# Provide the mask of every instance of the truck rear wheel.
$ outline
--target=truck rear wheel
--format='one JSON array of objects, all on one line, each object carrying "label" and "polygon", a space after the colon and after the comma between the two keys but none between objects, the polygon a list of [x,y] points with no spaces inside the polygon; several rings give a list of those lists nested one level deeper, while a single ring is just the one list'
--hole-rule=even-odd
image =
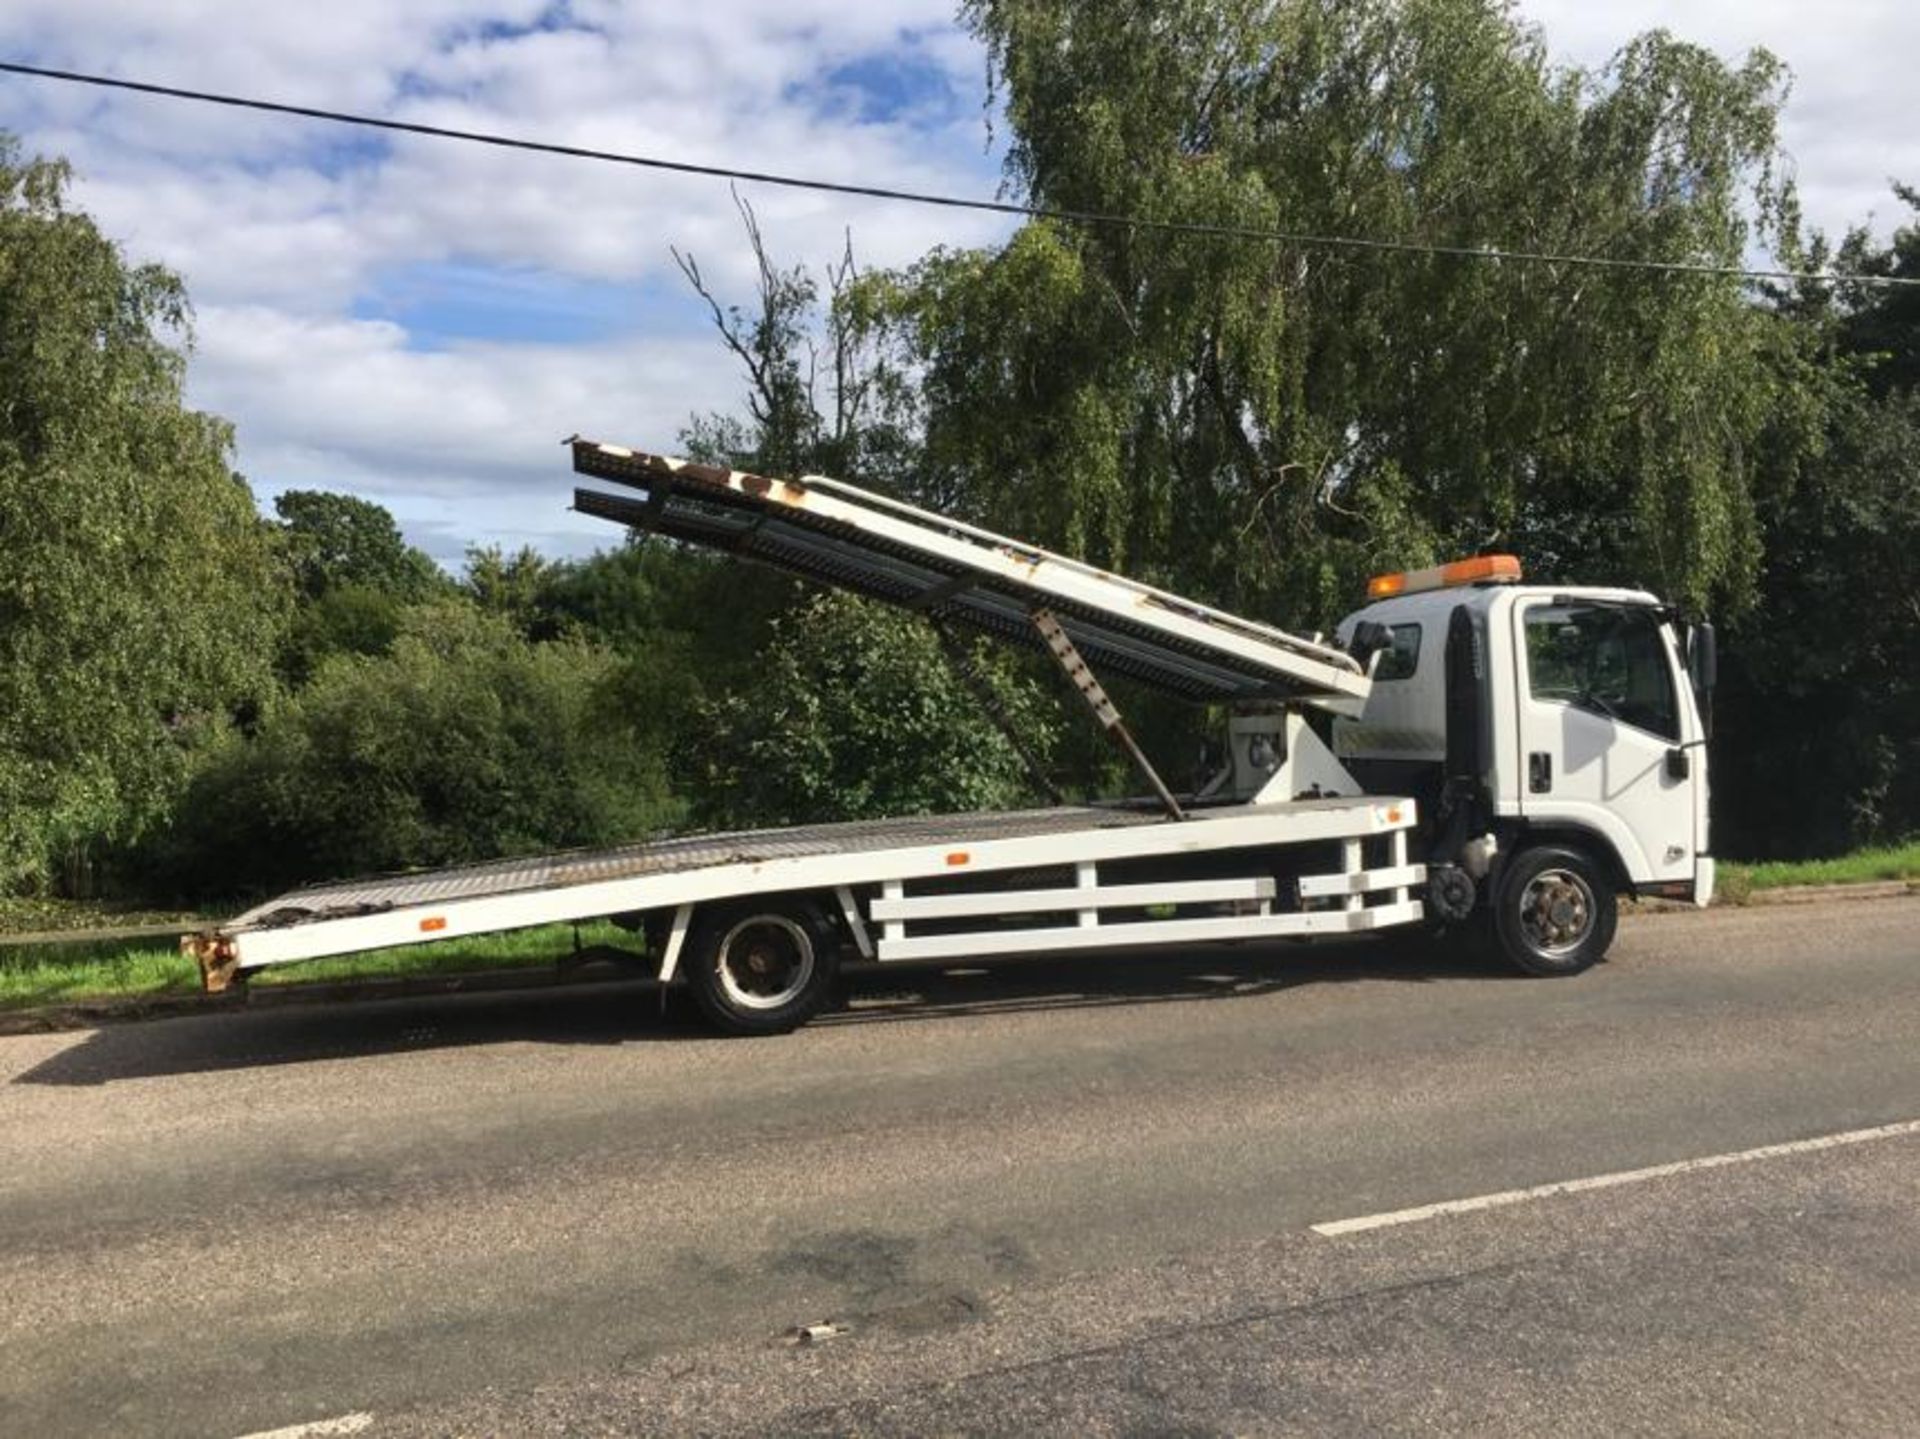
[{"label": "truck rear wheel", "polygon": [[1612,942],[1617,922],[1617,901],[1613,886],[1599,866],[1580,850],[1558,846],[1542,846],[1522,850],[1506,864],[1493,905],[1494,932],[1502,955],[1525,973],[1548,978],[1582,972],[1603,957]]},{"label": "truck rear wheel", "polygon": [[725,1032],[745,1035],[785,1033],[805,1023],[822,1009],[831,995],[838,971],[839,945],[834,931],[815,908],[801,900],[724,907],[700,916],[688,938],[688,951],[684,970],[691,995],[708,1019]]}]

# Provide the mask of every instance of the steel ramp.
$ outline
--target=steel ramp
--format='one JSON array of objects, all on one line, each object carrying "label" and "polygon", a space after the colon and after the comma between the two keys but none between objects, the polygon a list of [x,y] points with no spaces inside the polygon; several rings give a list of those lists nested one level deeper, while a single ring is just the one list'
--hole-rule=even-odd
[{"label": "steel ramp", "polygon": [[443,904],[661,876],[722,866],[752,867],[799,858],[848,857],[911,845],[950,845],[1144,826],[1167,822],[1154,810],[1113,806],[1071,806],[1035,810],[904,817],[669,837],[604,849],[567,851],[305,886],[256,905],[219,926],[224,935],[431,904]]},{"label": "steel ramp", "polygon": [[1371,688],[1363,668],[1344,651],[1236,616],[1042,549],[823,476],[777,479],[576,438],[571,443],[575,471],[629,487],[639,497],[576,489],[575,510],[598,518],[739,555],[1026,646],[1042,644],[1032,617],[1038,609],[1050,612],[1093,664],[1194,701],[1287,700],[1357,714]]}]

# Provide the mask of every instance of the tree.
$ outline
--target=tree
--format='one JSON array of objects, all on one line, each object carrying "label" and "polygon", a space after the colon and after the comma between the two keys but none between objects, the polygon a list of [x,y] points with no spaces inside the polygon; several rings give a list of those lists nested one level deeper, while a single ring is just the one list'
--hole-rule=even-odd
[{"label": "tree", "polygon": [[335,654],[379,655],[387,653],[399,632],[407,604],[390,591],[369,585],[349,584],[330,587],[317,597],[298,600],[281,645],[277,668],[284,685],[295,690],[306,683],[324,660]]},{"label": "tree", "polygon": [[337,492],[289,490],[276,497],[274,508],[282,521],[284,550],[299,594],[310,601],[338,588],[353,586],[378,591],[407,602],[425,599],[446,587],[444,578],[429,556],[406,543],[390,512],[374,502]]},{"label": "tree", "polygon": [[1910,283],[1897,288],[1849,287],[1841,339],[1849,352],[1867,361],[1870,386],[1877,395],[1920,388],[1920,287],[1910,282],[1920,281],[1920,187],[1895,183],[1894,196],[1913,213],[1884,249],[1876,249],[1865,229],[1853,231],[1841,245],[1839,268],[1870,277],[1902,279]]},{"label": "tree", "polygon": [[756,265],[758,290],[751,310],[723,302],[712,292],[693,253],[672,252],[681,271],[709,309],[720,340],[740,362],[748,382],[745,419],[722,412],[695,417],[683,440],[695,457],[782,474],[822,473],[890,488],[908,487],[919,456],[917,437],[911,432],[913,379],[882,361],[884,283],[866,280],[855,261],[850,233],[840,256],[827,267],[824,305],[819,285],[805,266],[782,267],[772,259],[752,207],[736,195],[736,202]]},{"label": "tree", "polygon": [[[1920,290],[1843,283],[1800,285],[1778,299],[1778,308],[1829,353],[1803,385],[1825,384],[1819,446],[1794,464],[1774,464],[1761,511],[1764,557],[1756,606],[1727,633],[1715,752],[1716,848],[1756,857],[1827,855],[1863,843],[1899,841],[1920,830],[1920,516]],[[1838,268],[1845,273],[1897,277],[1920,276],[1920,227],[1908,224],[1881,249],[1864,230],[1850,233],[1839,248]],[[1896,185],[1900,200],[1920,207],[1920,192]]]},{"label": "tree", "polygon": [[1786,73],[1763,51],[1736,67],[1659,31],[1634,41],[1599,75],[1552,67],[1542,39],[1496,0],[1304,0],[1260,6],[1203,0],[971,0],[963,12],[986,47],[1011,134],[1007,177],[1022,196],[1047,207],[1382,242],[1373,249],[1035,220],[997,249],[937,253],[903,274],[868,278],[876,312],[889,316],[894,369],[924,378],[925,491],[998,526],[1243,610],[1306,628],[1349,609],[1365,571],[1501,546],[1523,551],[1535,575],[1638,579],[1688,603],[1748,603],[1758,554],[1754,462],[1790,384],[1799,332],[1749,302],[1735,279],[1477,259],[1419,249],[1501,247],[1711,265],[1737,265],[1756,238],[1792,257],[1798,242],[1793,190],[1775,174],[1775,121]]},{"label": "tree", "polygon": [[230,467],[232,436],[225,421],[184,407],[182,389],[190,338],[188,300],[178,279],[156,266],[132,264],[67,197],[70,173],[62,162],[24,158],[13,141],[0,139],[0,555],[0,892],[54,884],[83,888],[95,853],[147,831],[165,815],[184,775],[189,745],[234,709],[271,691],[270,664],[285,611],[285,592],[246,484]]},{"label": "tree", "polygon": [[1760,605],[1727,638],[1715,749],[1716,847],[1741,856],[1794,858],[1837,853],[1862,844],[1899,841],[1920,830],[1920,535],[1920,395],[1910,391],[1849,400],[1833,423],[1829,447],[1768,513]]},{"label": "tree", "polygon": [[[680,768],[695,775],[694,812],[709,822],[802,822],[1005,805],[1032,794],[1034,781],[928,623],[845,595],[823,596],[810,585],[769,570],[738,574],[668,550],[658,563],[683,601],[677,646],[637,658],[632,689],[667,693],[692,722],[677,729]],[[819,288],[805,269],[774,264],[750,207],[740,205],[759,278],[757,306],[748,311],[715,298],[693,257],[675,253],[688,280],[707,302],[723,344],[740,360],[748,382],[746,419],[720,414],[696,418],[682,440],[698,459],[779,474],[823,472],[893,491],[909,487],[917,465],[918,443],[902,423],[909,381],[874,350],[882,340],[874,287],[862,283],[849,245],[828,272],[829,295],[822,318]],[[1028,744],[1046,750],[1031,722],[1048,709],[1043,690],[1007,657],[973,651],[966,667]],[[685,657],[663,676],[662,655]]]},{"label": "tree", "polygon": [[558,567],[527,545],[510,555],[497,545],[467,547],[462,590],[485,611],[505,617],[521,632],[535,638],[551,637],[552,629],[544,622],[545,595]]},{"label": "tree", "polygon": [[390,512],[372,501],[336,492],[288,490],[275,499],[280,553],[293,581],[296,604],[278,662],[280,677],[291,687],[303,686],[326,657],[339,653],[371,655],[386,654],[399,631],[405,607],[452,591],[452,583],[425,553],[407,544]]}]

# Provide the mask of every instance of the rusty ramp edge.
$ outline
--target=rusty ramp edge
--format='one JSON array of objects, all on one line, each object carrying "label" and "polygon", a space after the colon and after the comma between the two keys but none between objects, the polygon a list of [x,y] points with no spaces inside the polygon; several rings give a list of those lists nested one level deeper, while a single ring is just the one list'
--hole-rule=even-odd
[{"label": "rusty ramp edge", "polygon": [[179,943],[181,953],[195,960],[200,973],[203,991],[208,994],[219,994],[231,988],[239,980],[237,952],[233,939],[221,937],[216,931],[205,931],[181,936]]}]

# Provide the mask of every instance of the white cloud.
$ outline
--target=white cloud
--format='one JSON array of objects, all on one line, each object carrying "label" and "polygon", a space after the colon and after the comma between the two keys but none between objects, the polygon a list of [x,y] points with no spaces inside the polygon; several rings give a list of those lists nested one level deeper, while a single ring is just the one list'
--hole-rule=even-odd
[{"label": "white cloud", "polygon": [[433,352],[409,350],[405,331],[387,321],[300,317],[261,307],[202,310],[202,355],[191,382],[193,402],[218,413],[249,416],[257,437],[243,446],[243,464],[263,496],[288,488],[345,489],[379,498],[425,534],[441,559],[456,556],[466,538],[518,543],[560,534],[603,543],[612,538],[604,525],[565,514],[572,484],[561,442],[571,433],[668,445],[691,414],[738,388],[727,357],[709,339],[629,337],[613,343],[570,345],[473,343]]},{"label": "white cloud", "polygon": [[[692,412],[733,406],[741,383],[672,265],[669,246],[693,251],[722,292],[747,300],[753,272],[728,187],[719,181],[406,137],[385,137],[304,121],[20,81],[0,81],[0,123],[78,167],[77,200],[132,252],[182,272],[200,310],[192,398],[237,422],[241,465],[264,497],[286,487],[343,486],[384,501],[444,556],[464,538],[560,537],[572,548],[601,529],[565,515],[566,469],[555,440],[576,429],[667,447]],[[192,0],[17,0],[0,19],[0,49],[43,63],[588,147],[911,188],[989,191],[998,170],[983,151],[978,50],[954,29],[946,0],[883,4],[820,0],[671,7],[575,0],[569,28],[538,29],[543,0],[333,0],[324,8]],[[583,344],[479,343],[423,348],[395,324],[365,319],[396,273],[453,262],[537,278],[624,284],[652,297],[618,338]],[[850,228],[865,264],[906,264],[937,243],[977,243],[1005,232],[1002,220],[757,186],[744,187],[782,260],[826,261]],[[959,87],[879,121],[862,121],[820,85],[836,65],[878,55],[908,59]]]},{"label": "white cloud", "polygon": [[[609,28],[482,38],[481,18],[526,22],[540,7],[441,3],[410,8],[343,0],[344,14],[315,41],[300,6],[259,10],[180,0],[127,17],[125,5],[30,3],[21,28],[29,37],[49,31],[55,13],[86,43],[48,44],[46,57],[197,88],[263,95],[461,129],[529,136],[562,144],[909,188],[988,190],[994,173],[971,96],[950,125],[860,124],[817,112],[792,92],[844,60],[901,45],[902,29],[942,19],[940,6],[720,6],[656,17],[650,7],[574,6],[574,13]],[[376,267],[457,255],[607,278],[639,278],[668,267],[668,244],[698,245],[726,265],[716,277],[743,281],[750,273],[725,185],[706,179],[405,137],[384,138],[300,120],[15,82],[0,90],[0,123],[15,122],[45,148],[69,155],[83,174],[80,197],[120,239],[184,271],[197,294],[213,301],[335,306]],[[753,186],[752,197],[780,248],[796,255],[828,254],[848,223],[874,263],[903,263],[937,242],[974,243],[1005,228],[988,218]],[[337,146],[381,147],[343,166]],[[956,61],[950,48],[914,46],[944,66]],[[208,48],[192,42],[207,32],[224,38]]]},{"label": "white cloud", "polygon": [[[443,556],[469,537],[576,547],[597,531],[563,512],[568,480],[556,439],[576,429],[665,447],[692,411],[732,406],[740,383],[671,265],[669,245],[692,250],[727,295],[747,298],[752,270],[726,185],[715,181],[487,149],[8,78],[0,80],[0,124],[80,168],[77,197],[131,252],[180,270],[202,311],[192,395],[238,424],[241,463],[264,495],[291,486],[343,485],[382,500]],[[914,189],[989,194],[999,171],[985,148],[983,55],[953,21],[951,0],[715,0],[692,7],[595,0],[331,0],[324,6],[209,0],[14,0],[0,14],[0,51],[43,63],[592,147]],[[1558,56],[1595,65],[1637,31],[1659,23],[1729,54],[1764,43],[1794,64],[1799,79],[1785,129],[1812,219],[1835,230],[1875,209],[1894,220],[1888,175],[1920,179],[1920,131],[1907,124],[1905,64],[1920,43],[1920,9],[1872,0],[1828,5],[1816,25],[1786,0],[1522,0]],[[823,262],[849,227],[867,264],[906,264],[937,243],[978,244],[1009,229],[999,218],[750,185],[747,191],[780,258]],[[489,332],[489,300],[552,283],[628,287],[638,298],[618,324],[582,343],[512,341],[504,304]],[[378,318],[413,273],[456,262],[509,277],[459,291],[470,312],[454,343]],[[888,65],[923,82],[913,94],[859,94],[828,79],[850,62],[885,80]]]},{"label": "white cloud", "polygon": [[1798,0],[1623,0],[1520,0],[1520,12],[1542,25],[1553,55],[1592,68],[1601,65],[1632,36],[1661,27],[1734,60],[1761,46],[1787,62],[1796,77],[1782,121],[1782,144],[1794,162],[1807,218],[1834,237],[1871,216],[1881,237],[1908,217],[1889,190],[1889,178],[1920,184],[1920,127],[1914,124],[1912,64],[1920,48],[1920,8],[1905,0],[1836,0],[1813,9]]}]

